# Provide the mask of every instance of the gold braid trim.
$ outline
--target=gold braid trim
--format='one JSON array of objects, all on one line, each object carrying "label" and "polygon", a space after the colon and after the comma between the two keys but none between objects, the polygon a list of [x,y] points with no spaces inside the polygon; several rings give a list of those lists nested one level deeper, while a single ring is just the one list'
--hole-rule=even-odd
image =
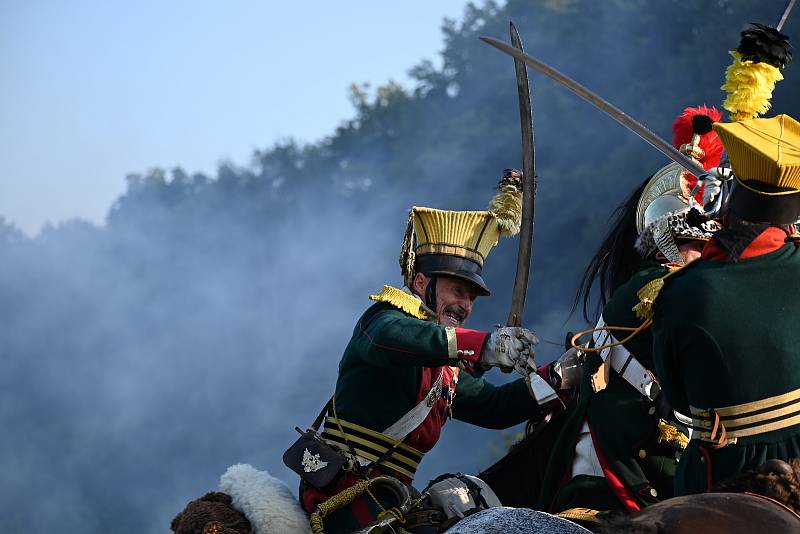
[{"label": "gold braid trim", "polygon": [[601,511],[588,508],[571,508],[555,514],[555,515],[564,519],[581,521],[592,524],[600,524],[601,520],[597,517],[604,513]]},{"label": "gold braid trim", "polygon": [[658,442],[665,442],[682,450],[686,448],[689,442],[689,438],[674,426],[667,423],[664,419],[660,419],[658,425],[659,433]]},{"label": "gold braid trim", "polygon": [[403,290],[387,285],[385,285],[381,291],[376,295],[370,295],[370,300],[388,303],[400,310],[405,312],[419,319],[426,320],[432,320],[434,315],[420,300],[411,294]]},{"label": "gold braid trim", "polygon": [[371,480],[360,480],[353,485],[318,505],[316,511],[310,515],[310,524],[313,534],[323,534],[324,530],[323,521],[326,516],[335,511],[343,507],[348,505],[368,491],[371,484]]}]

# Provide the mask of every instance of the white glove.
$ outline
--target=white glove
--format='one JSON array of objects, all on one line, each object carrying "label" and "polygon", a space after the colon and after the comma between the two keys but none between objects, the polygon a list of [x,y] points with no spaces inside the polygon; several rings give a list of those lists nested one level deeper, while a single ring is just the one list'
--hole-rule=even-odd
[{"label": "white glove", "polygon": [[535,368],[534,355],[535,355],[534,346],[539,340],[531,331],[520,327],[498,327],[490,336],[480,356],[480,363],[486,366],[498,367],[505,372],[509,372],[515,369],[523,375],[527,375],[526,369]]},{"label": "white glove", "polygon": [[719,193],[720,195],[722,182],[718,179],[710,175],[704,176],[702,181],[703,185],[703,193],[702,200],[703,206],[705,206],[714,200]]}]

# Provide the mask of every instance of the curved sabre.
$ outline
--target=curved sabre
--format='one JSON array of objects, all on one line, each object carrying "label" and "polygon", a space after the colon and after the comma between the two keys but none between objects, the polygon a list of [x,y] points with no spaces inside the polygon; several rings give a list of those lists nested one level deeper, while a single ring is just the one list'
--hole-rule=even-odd
[{"label": "curved sabre", "polygon": [[480,39],[551,78],[604,112],[612,118],[636,134],[672,160],[693,174],[699,177],[708,173],[701,166],[677,150],[669,143],[658,136],[643,125],[623,112],[618,108],[589,90],[580,84],[541,61],[501,41],[488,37],[480,37]]},{"label": "curved sabre", "polygon": [[[507,325],[512,326],[521,326],[527,292],[532,253],[532,244],[534,224],[535,197],[536,191],[535,155],[531,99],[526,64],[516,58],[514,59],[519,100],[523,163],[523,193],[522,220],[519,237],[519,250],[517,260],[515,280]],[[520,37],[513,23],[510,23],[510,33],[513,46],[522,52],[522,45]]]}]

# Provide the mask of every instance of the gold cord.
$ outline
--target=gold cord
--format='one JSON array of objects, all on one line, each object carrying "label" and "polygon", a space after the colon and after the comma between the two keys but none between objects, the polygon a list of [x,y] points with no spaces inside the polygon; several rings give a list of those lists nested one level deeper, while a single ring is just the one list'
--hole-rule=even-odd
[{"label": "gold cord", "polygon": [[318,505],[316,510],[310,515],[310,523],[313,534],[324,534],[324,529],[323,520],[329,514],[351,503],[367,491],[372,481],[368,480],[360,480],[350,487],[335,495]]},{"label": "gold cord", "polygon": [[[628,327],[604,325],[606,326],[586,330],[578,333],[573,336],[570,341],[571,347],[587,353],[592,352],[597,352],[626,343],[632,339],[642,331],[648,328],[653,323],[652,319],[647,319],[639,327]],[[581,346],[578,342],[581,337],[600,331],[607,331],[610,333],[614,331],[632,332],[627,336],[623,340],[604,345],[592,347],[586,346]]]}]

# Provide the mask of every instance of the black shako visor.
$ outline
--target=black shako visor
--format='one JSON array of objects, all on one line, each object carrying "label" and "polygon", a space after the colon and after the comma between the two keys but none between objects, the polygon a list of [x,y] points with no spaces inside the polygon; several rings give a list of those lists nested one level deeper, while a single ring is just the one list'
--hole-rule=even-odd
[{"label": "black shako visor", "polygon": [[489,296],[491,293],[481,275],[482,267],[474,261],[460,256],[441,254],[426,254],[416,257],[415,271],[430,277],[431,275],[452,276],[470,282],[476,288],[477,292],[480,296]]}]

